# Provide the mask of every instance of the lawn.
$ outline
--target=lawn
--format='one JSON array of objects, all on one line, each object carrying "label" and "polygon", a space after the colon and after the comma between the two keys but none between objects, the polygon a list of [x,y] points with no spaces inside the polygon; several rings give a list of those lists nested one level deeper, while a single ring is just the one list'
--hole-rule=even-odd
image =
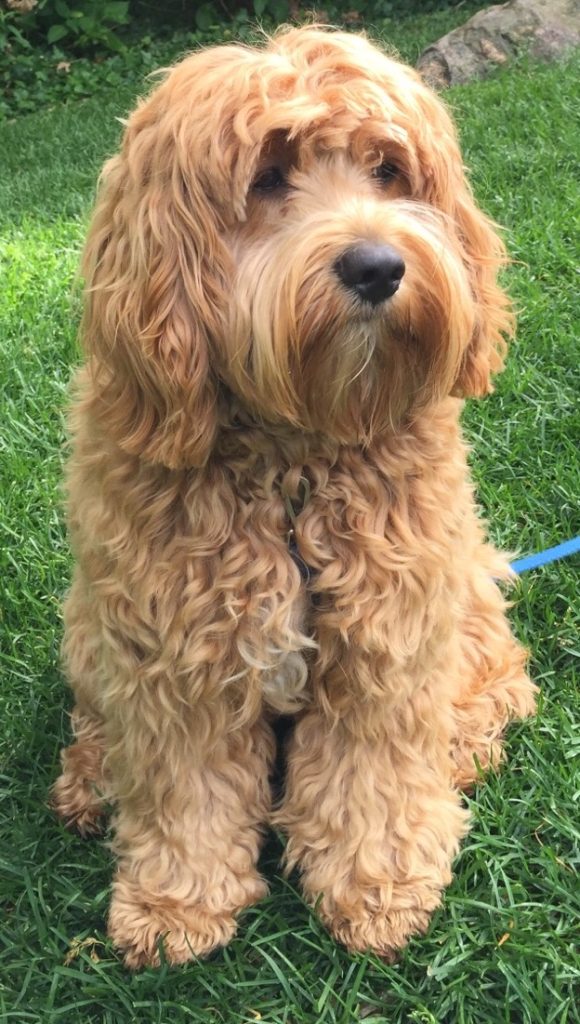
[{"label": "lawn", "polygon": [[[543,691],[537,720],[512,729],[508,746],[510,767],[478,789],[470,802],[473,826],[456,864],[455,879],[426,936],[413,941],[395,966],[369,957],[352,957],[333,943],[301,899],[294,878],[284,882],[277,870],[281,842],[271,836],[261,866],[271,882],[270,898],[243,916],[236,941],[205,963],[128,975],[103,933],[112,871],[107,846],[66,832],[47,809],[47,792],[57,772],[58,752],[68,736],[69,695],[59,671],[60,605],[71,567],[60,507],[64,405],[71,364],[75,363],[79,299],[72,285],[98,168],[117,143],[118,122],[134,98],[118,92],[25,117],[0,129],[0,253],[1,511],[0,585],[2,589],[0,707],[5,725],[0,743],[1,802],[0,861],[0,1020],[76,1024],[234,1024],[261,1021],[265,1024],[404,1024],[576,1024],[580,1017],[579,892],[579,618],[578,558],[522,576],[514,594],[513,629],[530,648],[532,672]],[[577,247],[580,218],[577,159],[580,148],[578,86],[579,58],[549,68],[522,64],[489,81],[454,90],[448,97],[459,121],[466,159],[480,203],[505,226],[513,263],[507,275],[519,312],[518,339],[493,397],[468,407],[464,424],[473,445],[473,471],[493,539],[509,549],[527,553],[580,533],[580,338]],[[392,25],[394,42],[409,56],[446,27],[441,14]]]}]

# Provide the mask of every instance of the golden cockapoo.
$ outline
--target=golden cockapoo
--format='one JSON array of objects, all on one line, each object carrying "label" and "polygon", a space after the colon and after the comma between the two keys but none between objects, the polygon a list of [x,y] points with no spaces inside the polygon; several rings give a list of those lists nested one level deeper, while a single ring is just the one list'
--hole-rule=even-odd
[{"label": "golden cockapoo", "polygon": [[[117,866],[108,931],[131,967],[158,962],[160,941],[172,963],[205,953],[233,937],[238,913],[266,893],[256,865],[264,826],[272,822],[287,835],[285,865],[299,870],[304,892],[334,936],[351,948],[389,956],[425,927],[440,898],[468,821],[459,791],[500,758],[501,736],[508,719],[533,713],[535,689],[525,674],[525,653],[511,636],[497,579],[509,575],[505,559],[487,544],[477,513],[459,423],[463,396],[484,395],[503,359],[512,322],[506,297],[495,281],[505,248],[471,196],[450,115],[414,73],[359,36],[309,27],[282,31],[258,49],[232,45],[197,52],[173,68],[128,119],[121,152],[107,163],[86,250],[85,366],[79,374],[68,481],[70,527],[77,565],[66,607],[65,658],[75,697],[75,744],[65,750],[54,797],[59,813],[84,833],[98,829],[106,800],[113,802]],[[280,713],[296,716],[287,748],[285,791],[274,809],[269,781],[275,750],[272,723]]]}]

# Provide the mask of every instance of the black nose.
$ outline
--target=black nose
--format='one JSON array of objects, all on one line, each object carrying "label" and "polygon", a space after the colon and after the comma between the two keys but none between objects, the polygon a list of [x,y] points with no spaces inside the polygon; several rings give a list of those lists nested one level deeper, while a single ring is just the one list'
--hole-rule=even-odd
[{"label": "black nose", "polygon": [[335,262],[334,268],[343,284],[357,294],[359,298],[375,305],[391,297],[397,290],[405,272],[405,263],[400,254],[392,246],[370,243],[360,243],[346,250]]}]

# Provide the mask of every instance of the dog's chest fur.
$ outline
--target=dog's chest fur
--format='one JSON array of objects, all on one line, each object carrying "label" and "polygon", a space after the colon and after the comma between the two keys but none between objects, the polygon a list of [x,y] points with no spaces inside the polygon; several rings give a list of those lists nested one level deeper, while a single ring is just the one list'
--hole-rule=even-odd
[{"label": "dog's chest fur", "polygon": [[[227,436],[221,459],[236,500],[235,541],[246,548],[250,639],[241,642],[240,653],[252,672],[260,666],[263,695],[277,711],[294,711],[307,699],[320,630],[336,630],[344,644],[354,644],[398,658],[414,658],[430,640],[436,626],[433,613],[445,591],[449,593],[448,608],[453,606],[458,585],[457,561],[461,556],[459,543],[471,491],[465,479],[465,453],[457,426],[458,403],[450,400],[408,429],[367,448],[330,445],[308,446],[308,439],[295,438],[293,448],[288,437],[272,438],[255,429],[240,430]],[[418,628],[404,634],[405,613],[417,604],[421,606],[413,619]],[[365,580],[365,604],[352,599],[359,580]],[[449,494],[456,495],[450,511]]]}]

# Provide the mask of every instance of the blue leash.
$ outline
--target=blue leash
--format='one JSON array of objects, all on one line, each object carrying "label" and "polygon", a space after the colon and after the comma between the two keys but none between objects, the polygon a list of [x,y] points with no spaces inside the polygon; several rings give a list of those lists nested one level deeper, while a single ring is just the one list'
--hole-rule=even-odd
[{"label": "blue leash", "polygon": [[557,560],[567,557],[580,551],[580,536],[577,537],[541,552],[536,553],[517,560],[511,563],[512,570],[518,574],[537,568]]}]

